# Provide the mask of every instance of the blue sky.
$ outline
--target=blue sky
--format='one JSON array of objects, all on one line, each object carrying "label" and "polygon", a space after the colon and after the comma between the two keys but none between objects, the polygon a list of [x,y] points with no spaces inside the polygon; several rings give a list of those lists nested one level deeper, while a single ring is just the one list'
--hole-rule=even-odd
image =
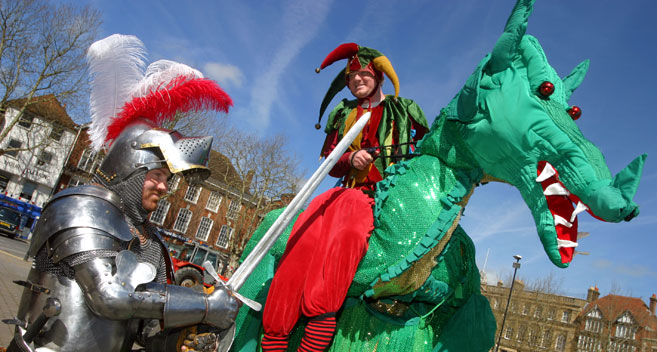
[{"label": "blue sky", "polygon": [[[119,33],[136,35],[145,42],[151,61],[164,58],[180,61],[201,70],[206,76],[216,79],[235,101],[229,119],[243,128],[264,135],[281,133],[289,138],[291,152],[298,156],[309,176],[319,164],[316,160],[325,134],[314,129],[320,103],[330,83],[342,64],[335,64],[318,75],[314,71],[328,52],[341,43],[353,42],[380,50],[391,60],[400,79],[402,96],[414,99],[424,110],[430,122],[458,91],[479,61],[494,45],[514,4],[512,0],[484,1],[480,0],[440,1],[431,0],[375,1],[224,1],[178,0],[174,1],[87,1],[102,13],[101,36]],[[584,135],[601,149],[613,175],[641,153],[649,153],[640,188],[634,200],[641,206],[641,215],[629,223],[614,224],[600,222],[587,215],[579,217],[580,231],[589,231],[591,236],[581,240],[579,250],[591,252],[590,256],[576,256],[569,269],[558,269],[549,262],[539,242],[531,215],[516,189],[503,184],[491,184],[477,189],[467,208],[461,224],[475,241],[479,268],[485,265],[490,280],[511,274],[512,255],[521,254],[524,258],[518,275],[528,281],[552,274],[567,295],[582,296],[590,286],[597,285],[604,296],[615,286],[623,294],[646,298],[657,291],[657,151],[654,132],[657,128],[655,105],[657,98],[657,2],[652,0],[612,1],[537,0],[527,31],[539,39],[552,66],[563,77],[583,59],[591,59],[589,74],[569,102],[582,108],[583,115],[578,124]],[[321,190],[328,189],[335,181],[323,182]],[[392,88],[387,82],[383,90],[391,94]],[[341,98],[348,96],[346,92],[335,98],[333,105]]]}]

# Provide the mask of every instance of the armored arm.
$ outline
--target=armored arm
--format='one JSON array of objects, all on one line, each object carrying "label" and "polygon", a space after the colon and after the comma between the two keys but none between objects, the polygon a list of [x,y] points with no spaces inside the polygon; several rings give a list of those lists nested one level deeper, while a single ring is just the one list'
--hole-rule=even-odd
[{"label": "armored arm", "polygon": [[[134,318],[163,320],[165,328],[186,326],[204,323],[224,330],[233,323],[239,307],[237,301],[227,290],[218,287],[210,296],[189,288],[143,281],[154,277],[154,269],[147,264],[137,263],[132,252],[124,251],[115,258],[96,259],[74,267],[76,281],[84,293],[87,305],[95,314],[114,320],[122,320]],[[111,274],[115,270],[116,274]]]}]

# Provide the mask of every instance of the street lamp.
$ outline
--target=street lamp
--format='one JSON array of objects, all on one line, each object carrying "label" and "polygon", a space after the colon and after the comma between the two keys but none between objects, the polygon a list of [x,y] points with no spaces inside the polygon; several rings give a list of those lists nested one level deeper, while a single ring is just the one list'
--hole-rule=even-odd
[{"label": "street lamp", "polygon": [[516,275],[517,271],[520,267],[519,261],[523,258],[519,255],[514,255],[513,258],[517,261],[511,264],[514,269],[514,273],[508,297],[507,303],[503,317],[503,320],[501,325],[495,352],[497,352],[499,348],[500,343],[502,334],[504,329],[505,322],[512,293],[515,282]]}]

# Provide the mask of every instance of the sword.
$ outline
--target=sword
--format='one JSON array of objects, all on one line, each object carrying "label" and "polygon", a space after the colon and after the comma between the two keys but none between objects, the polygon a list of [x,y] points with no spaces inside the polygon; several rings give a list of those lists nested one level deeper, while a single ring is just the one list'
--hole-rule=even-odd
[{"label": "sword", "polygon": [[231,277],[226,284],[231,291],[238,291],[266,254],[303,205],[316,189],[324,178],[355,139],[360,133],[370,118],[371,112],[365,112],[345,135],[334,149],[292,200],[248,256]]}]

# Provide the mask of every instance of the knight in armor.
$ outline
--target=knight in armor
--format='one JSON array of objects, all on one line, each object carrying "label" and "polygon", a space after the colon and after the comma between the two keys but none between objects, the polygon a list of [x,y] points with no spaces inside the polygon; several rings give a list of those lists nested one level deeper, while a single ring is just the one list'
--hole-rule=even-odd
[{"label": "knight in armor", "polygon": [[178,132],[162,128],[161,124],[182,112],[193,110],[213,110],[226,112],[233,101],[215,82],[202,78],[201,73],[185,65],[165,60],[152,63],[144,73],[143,44],[134,36],[114,35],[92,44],[88,53],[92,82],[91,102],[92,124],[90,139],[95,147],[110,147],[91,184],[67,189],[55,195],[45,206],[35,230],[29,253],[34,259],[16,317],[28,325],[18,329],[12,345],[20,350],[55,351],[130,351],[135,340],[147,345],[147,328],[168,330],[202,324],[221,330],[227,329],[233,324],[239,305],[233,294],[219,286],[210,294],[170,284],[173,270],[167,249],[157,230],[148,220],[149,213],[156,209],[158,202],[168,191],[168,182],[177,174],[192,184],[203,180],[211,174],[206,166],[212,141],[212,137],[185,137]]},{"label": "knight in armor", "polygon": [[[408,157],[414,151],[414,142],[422,138],[428,130],[428,125],[423,111],[415,102],[398,96],[399,84],[397,76],[389,60],[378,51],[351,42],[339,46],[326,57],[317,72],[341,59],[347,59],[347,65],[334,79],[320,107],[320,118],[335,95],[347,86],[356,100],[343,99],[331,112],[325,130],[327,135],[321,155],[328,156],[357,120],[367,111],[371,113],[370,120],[328,174],[342,179],[343,188],[333,188],[316,197],[296,221],[270,287],[263,313],[264,335],[261,344],[264,351],[282,351],[286,349],[291,331],[302,315],[309,319],[298,351],[323,351],[329,347],[336,327],[336,315],[342,306],[359,264],[367,250],[369,237],[373,229],[373,195],[377,182],[383,180],[387,167]],[[384,73],[392,81],[396,95],[384,95],[382,89]]]}]

